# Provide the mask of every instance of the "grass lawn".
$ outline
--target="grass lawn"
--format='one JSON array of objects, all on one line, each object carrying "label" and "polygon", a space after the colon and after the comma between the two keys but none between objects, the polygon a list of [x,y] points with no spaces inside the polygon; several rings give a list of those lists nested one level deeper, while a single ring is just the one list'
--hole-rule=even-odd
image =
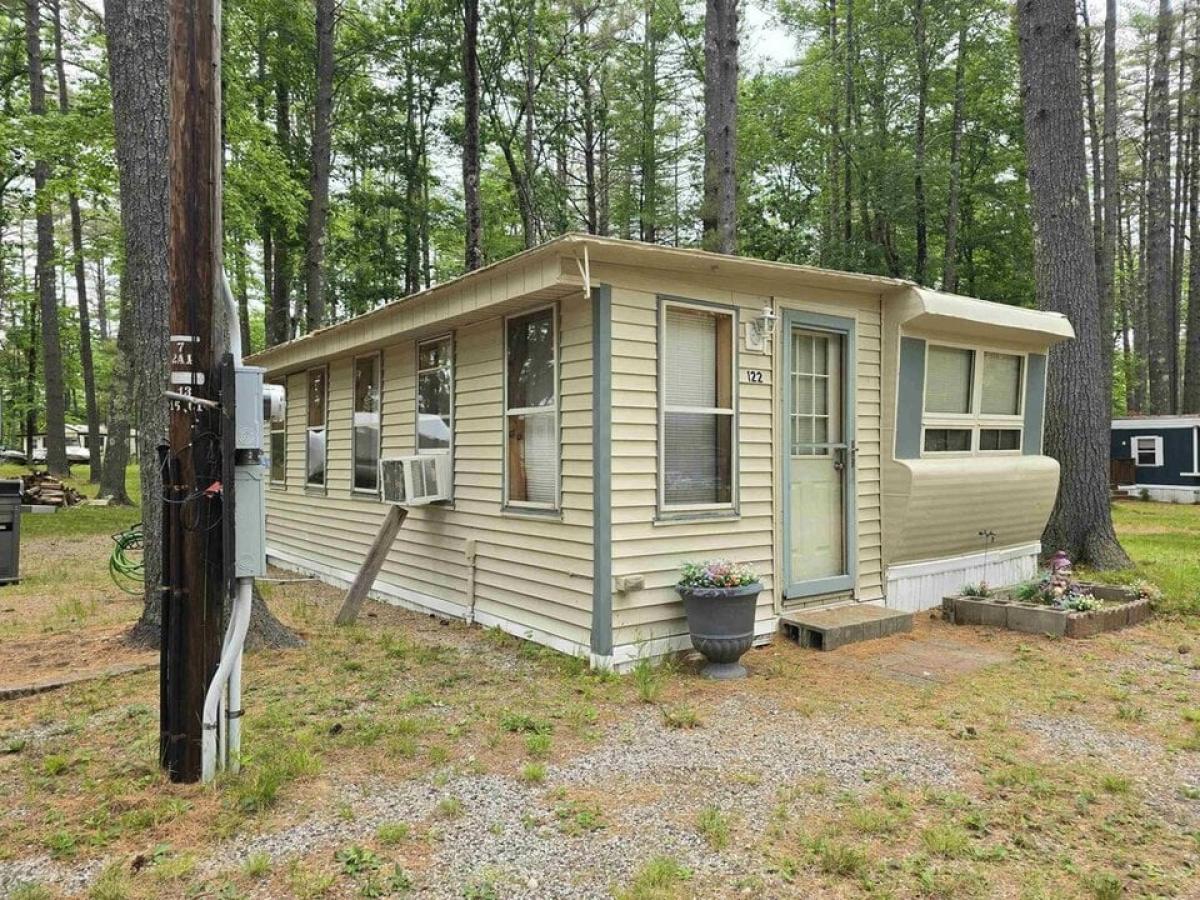
[{"label": "grass lawn", "polygon": [[[640,666],[627,678],[586,671],[581,663],[511,637],[369,603],[357,627],[332,627],[341,592],[313,582],[265,586],[273,609],[309,641],[303,650],[251,654],[246,663],[245,769],[211,787],[170,785],[157,769],[157,672],[144,672],[0,704],[0,896],[181,897],[377,896],[670,898],[739,896],[1104,898],[1195,895],[1200,847],[1200,619],[1197,605],[1200,508],[1131,502],[1118,505],[1115,521],[1138,568],[1117,577],[1153,579],[1164,587],[1163,614],[1146,626],[1081,642],[954,626],[922,615],[914,633],[821,654],[781,641],[747,656],[752,677],[740,683],[706,683],[687,666]],[[71,529],[28,536],[29,578],[0,599],[4,606],[43,610],[0,620],[0,657],[36,639],[107,633],[136,617],[138,607],[102,581],[107,527],[87,534]],[[80,598],[83,613],[72,621],[40,599],[50,584],[58,601]],[[64,566],[51,552],[69,544],[86,550]]]},{"label": "grass lawn", "polygon": [[[83,505],[48,514],[25,514],[22,519],[22,538],[63,537],[91,535],[110,535],[123,530],[140,520],[140,482],[137,467],[130,465],[126,471],[126,488],[134,506],[95,506]],[[87,466],[76,464],[72,469],[72,477],[64,481],[89,498],[95,498],[99,486],[87,482]],[[6,463],[0,465],[0,479],[18,478],[31,472],[29,467]]]}]

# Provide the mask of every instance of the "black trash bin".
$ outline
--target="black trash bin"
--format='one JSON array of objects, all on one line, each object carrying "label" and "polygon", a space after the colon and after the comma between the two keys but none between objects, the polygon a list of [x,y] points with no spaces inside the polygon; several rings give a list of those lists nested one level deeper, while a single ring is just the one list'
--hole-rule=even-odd
[{"label": "black trash bin", "polygon": [[19,582],[19,564],[22,481],[18,479],[0,479],[0,585]]}]

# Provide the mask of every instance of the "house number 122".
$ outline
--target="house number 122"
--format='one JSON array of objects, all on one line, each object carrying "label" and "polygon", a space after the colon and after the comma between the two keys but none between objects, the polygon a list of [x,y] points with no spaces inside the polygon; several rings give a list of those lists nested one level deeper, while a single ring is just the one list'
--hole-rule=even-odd
[{"label": "house number 122", "polygon": [[764,375],[761,370],[747,370],[747,379],[749,383],[763,383]]}]

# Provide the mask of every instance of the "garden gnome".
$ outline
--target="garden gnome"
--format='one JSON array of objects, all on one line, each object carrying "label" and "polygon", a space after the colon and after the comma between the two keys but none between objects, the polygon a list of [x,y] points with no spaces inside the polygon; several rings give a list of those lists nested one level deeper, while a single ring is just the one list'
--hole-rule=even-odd
[{"label": "garden gnome", "polygon": [[1072,563],[1065,551],[1060,549],[1051,558],[1049,564],[1051,575],[1070,575],[1072,572]]}]

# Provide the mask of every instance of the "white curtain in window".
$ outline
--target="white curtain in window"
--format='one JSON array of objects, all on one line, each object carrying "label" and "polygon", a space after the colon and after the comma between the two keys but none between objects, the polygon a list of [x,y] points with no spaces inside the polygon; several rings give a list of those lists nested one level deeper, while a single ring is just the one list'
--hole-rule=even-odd
[{"label": "white curtain in window", "polygon": [[984,356],[983,380],[981,404],[983,414],[998,415],[1019,415],[1020,408],[1021,356],[987,352]]},{"label": "white curtain in window", "polygon": [[526,492],[525,501],[544,504],[555,504],[557,500],[557,457],[555,415],[550,413],[523,416],[524,426],[523,458]]},{"label": "white curtain in window", "polygon": [[928,350],[925,392],[925,412],[960,414],[971,413],[971,391],[973,360],[973,351],[948,347],[930,346]]}]

